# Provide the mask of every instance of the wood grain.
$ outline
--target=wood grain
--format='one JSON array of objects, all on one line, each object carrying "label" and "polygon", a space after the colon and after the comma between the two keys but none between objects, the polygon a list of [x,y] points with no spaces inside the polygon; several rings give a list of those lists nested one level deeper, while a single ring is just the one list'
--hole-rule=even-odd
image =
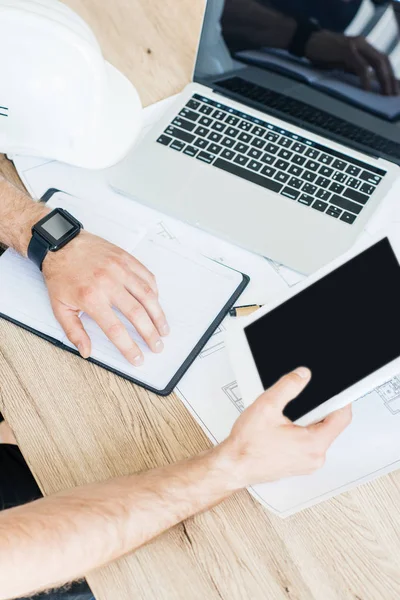
[{"label": "wood grain", "polygon": [[[134,554],[87,576],[98,600],[396,600],[400,597],[400,473],[396,473],[284,521],[269,514],[244,491],[210,512],[198,516],[177,527]],[[47,494],[78,485],[166,464],[202,451],[209,446],[208,440],[176,397],[160,398],[136,387],[128,382],[62,351],[2,320],[0,324],[0,408],[12,426],[24,454],[43,492]],[[109,60],[128,75],[138,86],[144,105],[180,90],[190,78],[203,5],[197,0],[115,0],[111,4],[94,0],[68,0],[68,4],[83,16],[93,27]],[[0,162],[0,172],[19,183],[9,162],[3,158]]]}]

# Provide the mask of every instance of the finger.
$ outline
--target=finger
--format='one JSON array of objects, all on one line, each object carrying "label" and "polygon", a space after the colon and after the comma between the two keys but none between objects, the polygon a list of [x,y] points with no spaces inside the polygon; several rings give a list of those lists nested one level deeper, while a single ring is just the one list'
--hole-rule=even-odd
[{"label": "finger", "polygon": [[370,73],[369,64],[358,51],[355,47],[352,47],[351,63],[351,67],[355,73],[355,74],[359,76],[361,85],[362,88],[367,91],[370,91],[371,87],[371,78]]},{"label": "finger", "polygon": [[86,311],[89,316],[96,322],[111,342],[131,364],[138,367],[143,364],[144,357],[142,352],[138,345],[132,339],[124,325],[117,317],[111,306],[106,305],[98,306],[94,309]]},{"label": "finger", "polygon": [[392,95],[393,92],[392,87],[392,81],[393,75],[391,67],[388,63],[384,54],[378,51],[372,46],[364,40],[360,47],[360,51],[363,57],[373,68],[377,79],[380,85],[381,90],[384,95]]},{"label": "finger", "polygon": [[128,319],[142,338],[153,352],[158,353],[162,351],[164,346],[159,333],[144,306],[133,297],[128,291],[124,290],[113,302],[114,306]]},{"label": "finger", "polygon": [[290,373],[284,376],[260,397],[256,402],[261,404],[262,403],[268,406],[274,406],[277,410],[278,414],[281,416],[283,410],[287,404],[301,393],[309,382],[311,377],[311,373],[310,370],[304,367],[299,367]]},{"label": "finger", "polygon": [[160,335],[165,336],[169,334],[170,330],[166,317],[159,302],[158,297],[148,283],[136,276],[133,276],[126,284],[126,288],[131,295],[144,307],[158,331]]},{"label": "finger", "polygon": [[154,292],[154,293],[158,295],[158,288],[155,276],[139,261],[134,257],[128,254],[128,261],[127,263],[130,270],[133,274],[139,277],[149,285]]},{"label": "finger", "polygon": [[330,447],[337,437],[350,425],[352,418],[352,411],[351,404],[345,407],[332,413],[321,422],[307,427],[307,430],[313,434],[318,442],[323,448],[325,450]]},{"label": "finger", "polygon": [[63,329],[68,339],[78,350],[81,356],[86,359],[91,355],[91,341],[83,326],[81,319],[79,317],[77,312],[66,307],[55,307],[54,312],[55,316]]}]

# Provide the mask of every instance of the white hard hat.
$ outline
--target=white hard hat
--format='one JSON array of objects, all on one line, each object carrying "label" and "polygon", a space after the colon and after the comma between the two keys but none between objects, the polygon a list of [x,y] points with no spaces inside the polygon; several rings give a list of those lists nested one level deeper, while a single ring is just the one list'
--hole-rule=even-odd
[{"label": "white hard hat", "polygon": [[141,106],[138,94],[131,82],[104,59],[94,34],[85,22],[66,6],[57,0],[0,0],[0,52],[3,60],[0,69],[0,152],[51,158],[85,168],[99,169],[108,167],[118,162],[127,154],[139,132],[141,117]]}]

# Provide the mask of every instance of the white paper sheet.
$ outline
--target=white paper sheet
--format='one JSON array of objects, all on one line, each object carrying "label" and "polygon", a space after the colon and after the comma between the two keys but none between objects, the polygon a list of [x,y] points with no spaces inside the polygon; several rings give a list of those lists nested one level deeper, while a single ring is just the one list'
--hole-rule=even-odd
[{"label": "white paper sheet", "polygon": [[[344,435],[337,440],[330,451],[324,468],[312,476],[288,479],[272,484],[257,486],[250,492],[266,507],[282,518],[400,467],[400,445],[398,433],[400,424],[400,375],[355,403],[353,423]],[[214,444],[225,439],[243,408],[240,394],[225,346],[225,332],[233,322],[228,317],[217,330],[178,386],[177,394]],[[147,228],[171,245],[184,244],[226,264],[248,273],[253,279],[239,302],[264,304],[278,292],[301,281],[303,277],[284,266],[261,258],[146,207],[135,201],[131,201],[135,208],[137,223]],[[63,165],[16,157],[15,163],[20,176],[35,197],[39,197],[50,187],[58,187],[74,194],[112,199],[115,195],[107,186],[105,173],[83,171]],[[365,236],[374,235],[383,228],[389,219],[398,224],[400,236],[400,182],[391,191],[373,220],[369,223]],[[161,108],[157,106],[145,110],[146,129],[160,116],[171,100],[166,100]]]}]

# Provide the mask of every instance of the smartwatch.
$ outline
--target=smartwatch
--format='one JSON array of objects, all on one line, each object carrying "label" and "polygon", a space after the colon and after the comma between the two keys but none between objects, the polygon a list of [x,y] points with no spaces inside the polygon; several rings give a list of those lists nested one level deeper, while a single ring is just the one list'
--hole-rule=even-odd
[{"label": "smartwatch", "polygon": [[288,48],[289,53],[296,56],[300,58],[304,57],[307,44],[311,36],[315,33],[322,30],[320,26],[315,20],[299,19],[297,26]]},{"label": "smartwatch", "polygon": [[28,247],[28,258],[33,262],[42,270],[42,264],[48,252],[56,252],[67,244],[78,235],[84,226],[67,211],[61,208],[56,208],[32,227],[32,237]]}]

